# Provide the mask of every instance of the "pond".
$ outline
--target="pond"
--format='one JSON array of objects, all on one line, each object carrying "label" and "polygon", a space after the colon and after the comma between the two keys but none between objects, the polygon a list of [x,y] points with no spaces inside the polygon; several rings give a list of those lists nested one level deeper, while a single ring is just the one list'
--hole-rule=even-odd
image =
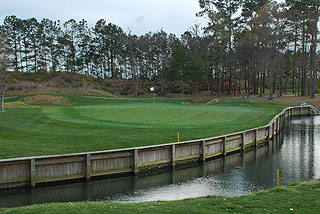
[{"label": "pond", "polygon": [[246,153],[233,155],[228,157],[208,162],[191,168],[176,170],[169,170],[159,174],[141,177],[132,176],[103,180],[70,184],[32,189],[27,189],[4,191],[0,192],[0,207],[10,207],[52,202],[96,201],[137,202],[164,200],[177,200],[211,195],[224,196],[236,196],[260,190],[277,187],[277,176],[276,174],[277,168],[280,172],[280,185],[285,185],[292,182],[320,178],[320,116],[313,117],[304,117],[292,119],[282,134],[265,146]]}]

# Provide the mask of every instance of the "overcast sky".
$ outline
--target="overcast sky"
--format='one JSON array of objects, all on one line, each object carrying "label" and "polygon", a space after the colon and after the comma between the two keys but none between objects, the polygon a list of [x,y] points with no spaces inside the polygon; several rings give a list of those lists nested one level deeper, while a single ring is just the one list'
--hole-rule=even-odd
[{"label": "overcast sky", "polygon": [[43,18],[48,18],[52,20],[60,20],[63,22],[72,18],[78,21],[84,19],[88,21],[91,27],[100,19],[104,19],[109,22],[119,25],[125,32],[130,28],[132,32],[139,35],[144,34],[150,31],[155,32],[161,29],[169,33],[173,33],[179,36],[196,23],[202,23],[203,26],[205,22],[202,18],[196,18],[196,13],[200,11],[198,0],[49,0],[0,0],[0,21],[2,25],[5,16],[15,15],[19,18],[25,19],[35,17],[39,21]]}]

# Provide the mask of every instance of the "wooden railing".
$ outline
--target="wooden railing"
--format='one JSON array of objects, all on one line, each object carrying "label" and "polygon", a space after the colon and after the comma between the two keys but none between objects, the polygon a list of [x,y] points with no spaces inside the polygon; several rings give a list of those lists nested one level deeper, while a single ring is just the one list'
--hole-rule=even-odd
[{"label": "wooden railing", "polygon": [[267,125],[244,131],[210,138],[151,146],[125,149],[103,151],[60,155],[5,159],[0,160],[0,189],[12,188],[22,186],[36,186],[36,184],[83,178],[88,180],[96,176],[113,175],[125,173],[138,173],[145,170],[150,170],[161,167],[174,167],[178,164],[182,164],[189,161],[198,161],[203,162],[209,159],[221,157],[238,152],[244,152],[248,150],[262,145],[279,133],[288,118],[295,116],[309,115],[313,114],[311,106],[287,108],[273,118]]}]

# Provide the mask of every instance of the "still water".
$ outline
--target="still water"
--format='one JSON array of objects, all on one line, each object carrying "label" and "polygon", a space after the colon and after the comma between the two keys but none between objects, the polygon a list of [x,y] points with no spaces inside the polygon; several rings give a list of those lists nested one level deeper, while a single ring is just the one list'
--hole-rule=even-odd
[{"label": "still water", "polygon": [[199,166],[180,170],[169,170],[163,173],[155,175],[142,177],[135,177],[135,176],[96,181],[33,189],[19,190],[0,192],[0,207],[10,207],[51,202],[90,201],[144,202],[142,201],[175,200],[212,195],[225,196],[236,196],[256,191],[276,187],[276,170],[279,169],[280,173],[280,185],[284,185],[296,181],[320,178],[320,116],[314,117],[308,117],[296,118],[291,121],[285,129],[282,135],[278,137],[265,146],[247,153],[234,155],[226,158],[208,162]]}]

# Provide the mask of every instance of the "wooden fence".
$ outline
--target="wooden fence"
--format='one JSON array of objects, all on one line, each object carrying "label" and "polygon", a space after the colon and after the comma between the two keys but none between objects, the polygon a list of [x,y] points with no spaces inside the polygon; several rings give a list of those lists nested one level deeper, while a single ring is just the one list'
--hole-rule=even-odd
[{"label": "wooden fence", "polygon": [[313,114],[312,106],[286,108],[277,115],[265,126],[226,135],[203,139],[144,147],[83,153],[60,155],[5,159],[0,160],[0,189],[14,188],[21,186],[36,186],[37,184],[84,178],[89,179],[96,176],[113,175],[125,173],[138,173],[144,170],[150,170],[161,167],[175,167],[176,164],[181,164],[190,161],[205,161],[209,159],[220,157],[254,148],[265,143],[278,134],[288,118],[295,116],[309,115]]}]

